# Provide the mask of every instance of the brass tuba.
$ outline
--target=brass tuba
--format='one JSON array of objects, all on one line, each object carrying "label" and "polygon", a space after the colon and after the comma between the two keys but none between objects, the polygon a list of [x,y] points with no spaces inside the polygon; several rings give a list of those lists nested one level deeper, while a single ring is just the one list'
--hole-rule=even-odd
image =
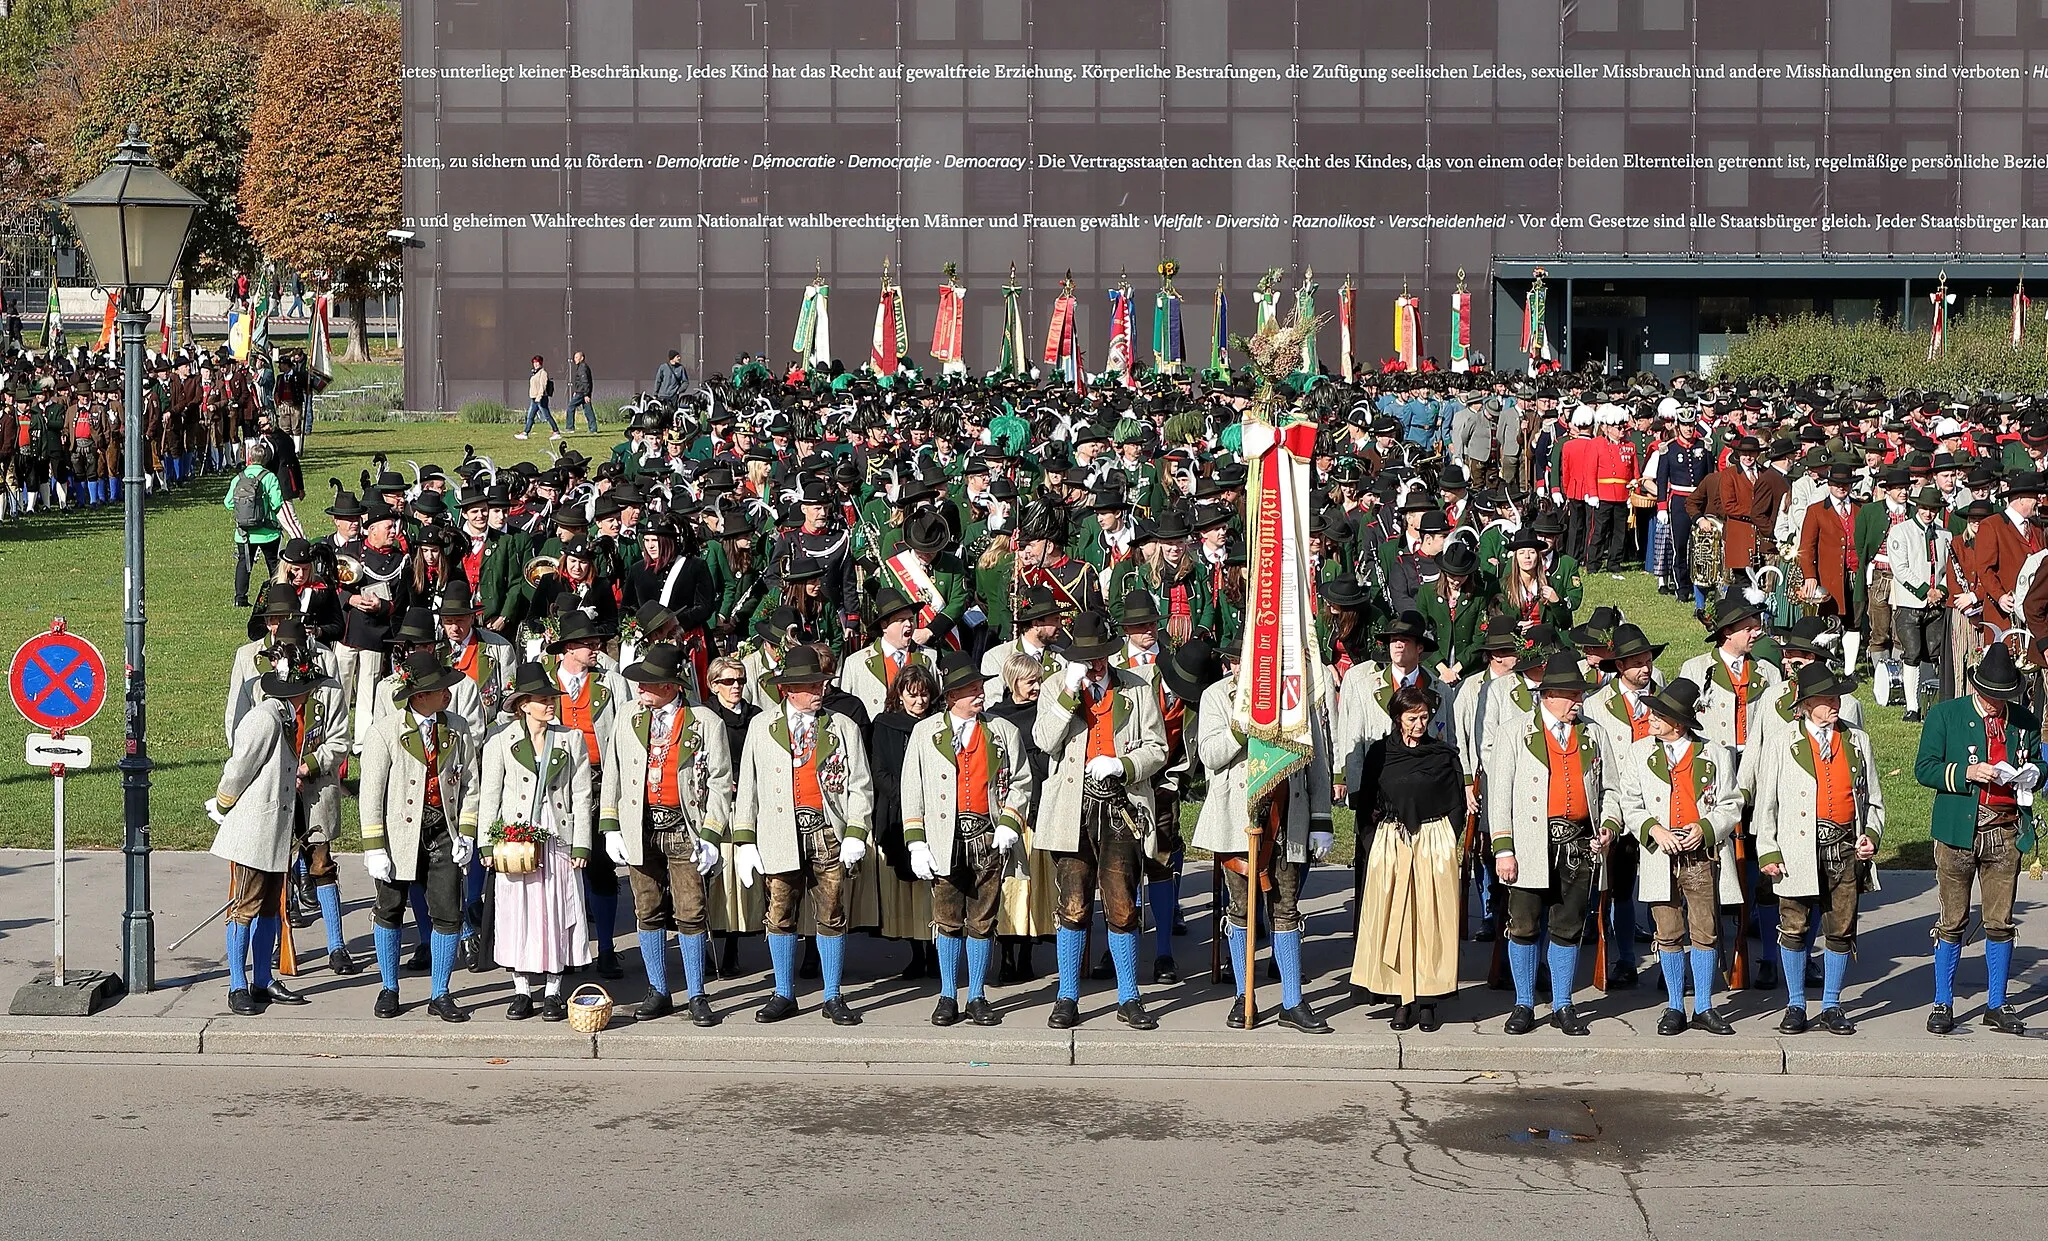
[{"label": "brass tuba", "polygon": [[345,554],[337,554],[335,558],[337,584],[343,587],[352,587],[366,578],[365,568],[360,560]]},{"label": "brass tuba", "polygon": [[550,556],[537,556],[530,560],[525,568],[523,576],[529,586],[539,586],[544,579],[560,572],[560,562],[558,557]]},{"label": "brass tuba", "polygon": [[1723,525],[1721,519],[1706,515],[1693,524],[1691,538],[1691,574],[1693,582],[1700,587],[1712,590],[1727,586],[1728,576],[1724,563],[1723,542]]}]

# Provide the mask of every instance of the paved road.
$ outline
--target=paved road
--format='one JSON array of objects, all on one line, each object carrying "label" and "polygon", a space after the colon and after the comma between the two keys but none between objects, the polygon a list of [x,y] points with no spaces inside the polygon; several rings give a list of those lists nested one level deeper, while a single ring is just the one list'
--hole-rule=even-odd
[{"label": "paved road", "polygon": [[430,1236],[448,1241],[571,1232],[650,1236],[911,1238],[1428,1237],[1714,1238],[1812,1234],[1870,1237],[2028,1235],[2048,1093],[2038,1086],[1723,1078],[1518,1081],[1227,1080],[1194,1076],[1049,1081],[1023,1076],[740,1075],[638,1068],[119,1065],[7,1062],[0,1117],[4,1170],[10,1235],[26,1240],[122,1236],[143,1220],[166,1236],[220,1238]]}]

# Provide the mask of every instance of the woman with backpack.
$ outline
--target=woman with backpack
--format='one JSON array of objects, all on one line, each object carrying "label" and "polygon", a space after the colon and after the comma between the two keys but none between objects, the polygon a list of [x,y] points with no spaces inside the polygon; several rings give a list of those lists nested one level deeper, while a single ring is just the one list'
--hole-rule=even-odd
[{"label": "woman with backpack", "polygon": [[537,355],[531,359],[531,373],[529,381],[529,404],[523,431],[514,435],[514,439],[525,440],[530,436],[537,418],[545,418],[551,430],[550,440],[560,440],[562,436],[560,429],[553,416],[549,405],[553,392],[553,382],[546,371],[542,357]]}]

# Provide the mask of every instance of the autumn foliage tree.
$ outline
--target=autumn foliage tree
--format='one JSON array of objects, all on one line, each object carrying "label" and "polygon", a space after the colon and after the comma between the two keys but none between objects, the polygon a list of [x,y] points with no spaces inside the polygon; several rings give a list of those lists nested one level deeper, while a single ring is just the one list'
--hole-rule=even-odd
[{"label": "autumn foliage tree", "polygon": [[242,220],[259,249],[285,267],[320,278],[349,303],[347,360],[367,359],[367,294],[379,267],[397,257],[387,233],[399,227],[402,215],[402,136],[401,26],[395,14],[348,7],[287,17],[266,44],[256,82],[257,105],[250,129],[239,194]]}]

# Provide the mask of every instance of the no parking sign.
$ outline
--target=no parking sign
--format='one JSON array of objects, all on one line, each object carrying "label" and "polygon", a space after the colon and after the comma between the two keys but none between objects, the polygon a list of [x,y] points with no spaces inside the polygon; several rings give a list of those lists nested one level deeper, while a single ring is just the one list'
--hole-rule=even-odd
[{"label": "no parking sign", "polygon": [[57,734],[82,728],[104,706],[108,680],[105,664],[98,650],[89,642],[65,629],[61,618],[46,632],[33,636],[18,649],[9,668],[9,689],[15,706],[32,725]]}]

